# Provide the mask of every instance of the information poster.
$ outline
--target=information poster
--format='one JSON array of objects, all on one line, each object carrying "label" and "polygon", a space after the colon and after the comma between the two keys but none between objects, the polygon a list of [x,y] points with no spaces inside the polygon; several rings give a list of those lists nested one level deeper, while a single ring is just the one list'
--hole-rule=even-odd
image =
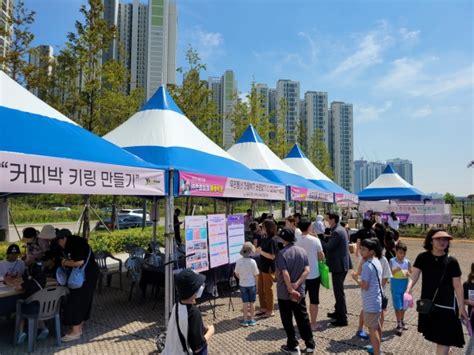
[{"label": "information poster", "polygon": [[229,215],[227,219],[228,231],[229,257],[229,263],[235,263],[240,257],[241,259],[240,251],[245,240],[244,221],[244,215]]},{"label": "information poster", "polygon": [[210,267],[213,268],[229,263],[228,252],[227,233],[226,222],[226,218],[225,214],[216,214],[214,215],[208,215],[208,229],[209,245]]},{"label": "information poster", "polygon": [[206,216],[185,216],[185,228],[186,250],[186,267],[194,270],[197,272],[205,271],[209,269],[207,236],[207,220]]}]

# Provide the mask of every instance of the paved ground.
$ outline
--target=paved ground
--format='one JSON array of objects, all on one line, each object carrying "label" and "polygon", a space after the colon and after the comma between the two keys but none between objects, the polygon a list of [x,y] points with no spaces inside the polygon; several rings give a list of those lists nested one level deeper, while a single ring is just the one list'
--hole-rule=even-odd
[{"label": "paved ground", "polygon": [[[153,311],[154,300],[148,299],[143,302],[137,293],[131,303],[127,301],[128,282],[122,291],[116,288],[104,288],[102,294],[96,294],[92,318],[85,327],[85,334],[81,341],[57,347],[52,337],[38,344],[36,353],[41,354],[145,354],[156,353],[154,339],[158,331],[158,327],[163,325],[163,305],[161,301]],[[233,299],[235,311],[229,310],[229,299],[226,297],[218,299],[216,309],[217,319],[213,320],[212,313],[207,305],[202,305],[205,323],[215,323],[216,335],[210,340],[210,354],[278,354],[279,348],[286,340],[277,311],[275,317],[259,321],[257,327],[243,328],[238,325],[241,303],[237,294]],[[357,327],[358,314],[360,309],[360,292],[348,277],[346,281],[346,292],[349,314],[349,326],[342,328],[332,328],[325,314],[331,310],[334,302],[332,292],[321,288],[320,322],[324,330],[314,333],[317,347],[317,354],[337,353],[364,354],[363,346],[369,343],[354,337]],[[393,310],[390,303],[384,328],[384,336],[389,338],[383,342],[382,349],[388,354],[434,354],[434,346],[422,338],[416,331],[417,314],[413,309],[408,312],[406,319],[410,329],[401,337],[394,336],[395,320]],[[26,352],[26,346],[13,347],[11,343],[13,328],[12,322],[0,321],[0,354],[17,354]],[[474,243],[455,242],[450,253],[457,257],[463,270],[463,281],[470,267],[470,263],[474,261]],[[409,251],[408,256],[412,261],[421,250],[422,240],[408,240]],[[453,354],[463,354],[462,349],[453,349]]]}]

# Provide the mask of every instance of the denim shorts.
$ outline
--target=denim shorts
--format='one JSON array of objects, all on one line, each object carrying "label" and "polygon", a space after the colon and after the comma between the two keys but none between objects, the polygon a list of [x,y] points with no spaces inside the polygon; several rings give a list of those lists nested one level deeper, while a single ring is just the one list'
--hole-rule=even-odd
[{"label": "denim shorts", "polygon": [[245,287],[241,286],[240,289],[242,301],[244,303],[251,303],[256,301],[256,286]]}]

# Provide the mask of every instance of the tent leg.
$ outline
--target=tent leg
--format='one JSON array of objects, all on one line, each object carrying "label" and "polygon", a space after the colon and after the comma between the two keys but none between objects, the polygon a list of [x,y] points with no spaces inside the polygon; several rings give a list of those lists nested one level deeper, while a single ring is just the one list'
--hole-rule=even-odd
[{"label": "tent leg", "polygon": [[[152,223],[153,221],[152,228],[153,228],[152,235],[152,244],[153,248],[152,252],[156,251],[155,250],[156,245],[157,241],[157,237],[158,209],[158,200],[155,195],[153,198],[152,217]],[[145,211],[143,219],[145,220],[146,216]]]},{"label": "tent leg", "polygon": [[174,206],[173,171],[170,169],[169,176],[169,190],[165,200],[165,264],[166,262],[165,271],[165,324],[168,324],[169,317],[174,301],[174,290],[173,267],[174,263],[168,263],[174,259],[174,235],[173,220]]}]

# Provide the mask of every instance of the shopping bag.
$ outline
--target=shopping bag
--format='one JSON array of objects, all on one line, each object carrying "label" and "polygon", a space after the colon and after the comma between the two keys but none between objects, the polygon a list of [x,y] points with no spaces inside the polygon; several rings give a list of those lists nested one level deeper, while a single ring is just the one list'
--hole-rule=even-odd
[{"label": "shopping bag", "polygon": [[329,289],[331,288],[330,281],[329,271],[329,267],[327,265],[324,261],[319,261],[319,268],[321,281],[321,285],[326,288]]}]

